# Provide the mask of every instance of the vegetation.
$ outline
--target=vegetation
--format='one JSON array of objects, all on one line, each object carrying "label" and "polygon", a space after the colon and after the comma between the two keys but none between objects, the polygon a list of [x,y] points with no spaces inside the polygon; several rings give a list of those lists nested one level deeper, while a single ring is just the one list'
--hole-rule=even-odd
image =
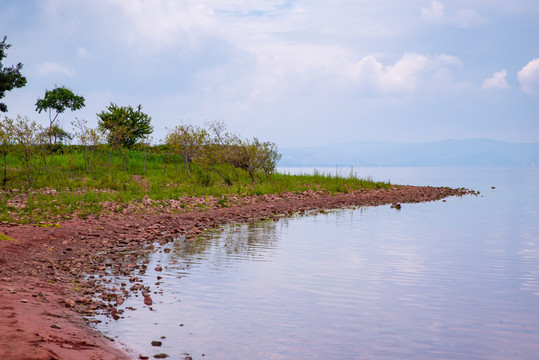
[{"label": "vegetation", "polygon": [[[43,99],[38,99],[36,103],[36,111],[40,112],[48,110],[49,120],[49,126],[47,130],[49,140],[49,144],[52,144],[53,137],[55,145],[58,139],[62,140],[70,135],[62,129],[55,123],[59,115],[67,109],[74,111],[81,109],[85,105],[85,101],[84,97],[75,94],[64,86],[61,87],[58,87],[50,91],[46,90],[45,95]],[[54,110],[54,116],[52,115]]]},{"label": "vegetation", "polygon": [[[26,79],[20,72],[23,66],[20,62],[17,65],[9,67],[4,67],[2,64],[2,60],[7,57],[6,50],[12,46],[6,43],[7,38],[5,35],[3,39],[0,43],[0,99],[4,98],[5,92],[10,91],[15,88],[20,88],[25,86],[27,81]],[[7,112],[7,104],[0,102],[0,112]]]},{"label": "vegetation", "polygon": [[[223,123],[210,123],[203,127],[183,124],[171,130],[164,143],[153,146],[139,142],[130,149],[105,141],[105,134],[98,129],[88,128],[86,121],[77,119],[73,122],[76,145],[58,145],[51,148],[41,127],[27,118],[18,116],[16,120],[5,117],[0,123],[0,164],[2,168],[0,198],[0,221],[41,223],[55,223],[65,217],[90,215],[108,211],[122,211],[131,206],[137,207],[149,199],[152,207],[167,206],[167,201],[185,196],[212,197],[222,206],[229,204],[229,197],[297,192],[312,190],[334,193],[342,193],[364,188],[376,188],[389,187],[388,183],[378,183],[358,178],[354,175],[340,176],[326,174],[302,175],[284,175],[275,172],[277,162],[280,157],[274,143],[242,139],[227,132]],[[187,152],[181,149],[190,142],[192,148]],[[111,151],[112,147],[119,146],[121,151]],[[221,132],[211,129],[219,124]],[[199,208],[204,208],[205,204],[198,204]]]},{"label": "vegetation", "polygon": [[[219,206],[229,206],[229,201],[237,201],[244,196],[310,191],[347,192],[359,189],[389,187],[389,183],[377,183],[351,175],[344,177],[318,174],[295,176],[275,173],[280,156],[274,143],[251,139],[243,139],[227,130],[223,122],[209,122],[202,126],[180,123],[169,131],[162,144],[152,146],[150,135],[153,131],[151,117],[144,113],[141,104],[135,109],[130,106],[120,107],[113,103],[97,115],[99,119],[98,128],[90,128],[85,120],[76,119],[72,122],[74,138],[57,124],[58,116],[68,109],[74,111],[83,107],[85,99],[63,86],[45,92],[43,99],[38,99],[35,105],[38,112],[49,111],[49,126],[45,128],[26,117],[18,116],[14,119],[6,117],[0,121],[0,159],[1,163],[0,192],[0,221],[30,222],[42,226],[55,226],[57,220],[75,215],[84,216],[109,211],[137,210],[148,211],[148,206],[156,206],[162,211],[174,211],[173,200],[182,207],[190,206],[181,200],[182,196],[205,198],[196,202],[197,209],[206,209],[209,199]],[[0,45],[0,100],[5,92],[26,85],[26,78],[20,74],[22,64],[10,67],[2,67],[1,60],[6,56],[5,52],[10,46],[4,38]],[[7,106],[0,102],[0,111],[7,112]],[[75,145],[63,144],[75,139]],[[4,237],[0,235],[0,240],[10,240]]]},{"label": "vegetation", "polygon": [[109,143],[114,147],[119,148],[123,147],[129,149],[133,148],[136,143],[153,132],[153,126],[151,126],[151,117],[142,112],[142,106],[139,104],[136,110],[129,106],[120,107],[113,103],[111,103],[106,110],[96,115],[100,118],[99,125],[99,129],[105,132]]}]

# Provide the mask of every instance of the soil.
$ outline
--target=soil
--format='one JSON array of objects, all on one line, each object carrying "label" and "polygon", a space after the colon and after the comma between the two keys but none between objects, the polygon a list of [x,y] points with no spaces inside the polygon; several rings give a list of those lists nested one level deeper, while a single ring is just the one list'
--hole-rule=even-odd
[{"label": "soil", "polygon": [[[346,194],[334,195],[313,191],[297,194],[290,193],[243,197],[233,196],[217,199],[209,197],[193,198],[186,197],[164,204],[145,199],[132,212],[128,208],[102,216],[72,219],[56,224],[19,225],[15,224],[0,224],[0,232],[14,240],[0,240],[0,359],[12,360],[72,359],[105,360],[138,358],[138,355],[128,354],[112,341],[89,327],[88,323],[96,313],[105,313],[117,319],[121,313],[117,308],[129,295],[141,291],[145,304],[151,304],[150,292],[135,275],[144,273],[146,266],[141,256],[153,250],[154,242],[167,243],[183,235],[188,241],[202,235],[205,229],[231,222],[245,222],[266,219],[277,219],[297,213],[302,214],[311,210],[392,204],[398,212],[400,204],[439,200],[449,196],[462,196],[473,192],[463,189],[435,187],[395,186],[390,189],[364,190]],[[117,287],[107,285],[106,274],[120,274],[128,276],[129,282]]]}]

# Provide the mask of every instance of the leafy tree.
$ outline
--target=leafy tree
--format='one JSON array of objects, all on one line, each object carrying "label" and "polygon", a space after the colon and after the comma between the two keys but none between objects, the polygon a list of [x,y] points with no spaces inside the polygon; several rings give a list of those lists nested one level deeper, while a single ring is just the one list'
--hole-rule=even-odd
[{"label": "leafy tree", "polygon": [[100,130],[107,133],[107,138],[110,144],[117,144],[129,149],[133,147],[138,142],[153,132],[153,126],[151,126],[151,117],[142,112],[142,106],[139,104],[136,110],[129,106],[120,107],[112,102],[107,108],[107,110],[97,114],[99,118],[98,126]]},{"label": "leafy tree", "polygon": [[277,152],[277,148],[274,142],[264,142],[260,144],[261,160],[261,166],[260,164],[261,169],[269,180],[270,175],[276,171],[278,161],[281,159],[282,155]]},{"label": "leafy tree", "polygon": [[[3,67],[2,61],[7,55],[5,51],[11,47],[11,45],[6,43],[7,38],[5,35],[3,39],[0,43],[0,99],[4,98],[6,92],[11,90],[15,88],[20,88],[25,86],[27,81],[25,77],[21,75],[20,72],[23,66],[20,62],[17,65],[9,67]],[[0,112],[7,112],[7,105],[1,102],[0,103]]]},{"label": "leafy tree", "polygon": [[[220,176],[226,183],[228,185],[232,185],[232,178],[226,171],[227,167],[221,165],[233,165],[233,159],[235,150],[238,146],[240,141],[239,137],[227,131],[225,123],[221,121],[205,122],[209,136],[206,137],[206,141],[197,159],[198,162],[203,166],[212,170]],[[240,178],[234,166],[229,166],[237,177],[235,178]]]},{"label": "leafy tree", "polygon": [[277,163],[281,156],[277,152],[275,144],[270,142],[260,142],[256,137],[252,140],[246,139],[240,141],[240,146],[236,149],[238,149],[235,165],[236,166],[248,172],[253,184],[256,181],[255,176],[258,171],[264,171],[267,177],[275,171]]},{"label": "leafy tree", "polygon": [[57,137],[55,134],[59,128],[55,123],[59,115],[67,109],[74,111],[78,110],[85,106],[85,101],[84,97],[75,94],[69,89],[64,86],[58,87],[52,90],[46,90],[45,95],[43,99],[38,99],[36,103],[36,111],[40,112],[48,110],[49,118],[49,126],[48,130],[49,136],[49,144],[52,144],[53,136],[56,144]]},{"label": "leafy tree", "polygon": [[182,124],[177,126],[168,133],[164,141],[172,152],[183,157],[185,166],[189,177],[191,177],[190,165],[198,154],[199,154],[207,136],[206,130],[202,128],[188,124]]}]

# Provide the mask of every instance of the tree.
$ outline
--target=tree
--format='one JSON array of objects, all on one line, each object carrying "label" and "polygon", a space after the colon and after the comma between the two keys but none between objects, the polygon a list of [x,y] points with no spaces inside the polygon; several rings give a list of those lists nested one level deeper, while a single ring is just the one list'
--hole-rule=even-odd
[{"label": "tree", "polygon": [[[15,88],[20,88],[25,86],[27,81],[25,77],[21,75],[20,72],[23,66],[20,62],[17,65],[9,67],[3,67],[2,63],[2,59],[7,58],[6,50],[12,46],[10,44],[6,44],[7,37],[5,35],[3,39],[0,43],[0,99],[4,98],[6,92],[11,90]],[[0,112],[7,112],[7,105],[1,102],[0,103]]]},{"label": "tree", "polygon": [[11,171],[8,160],[10,164],[11,156],[11,152],[14,146],[14,126],[13,120],[6,116],[0,123],[0,153],[2,156],[4,165],[2,183],[2,187],[4,190],[9,179],[8,175]]},{"label": "tree", "polygon": [[277,163],[282,156],[277,152],[276,145],[270,142],[260,142],[256,137],[252,140],[247,139],[245,140],[241,140],[238,149],[235,165],[236,166],[248,172],[254,184],[256,180],[255,177],[257,172],[261,170],[265,172],[266,175],[269,179],[269,175],[275,171]]},{"label": "tree", "polygon": [[49,116],[49,126],[48,130],[49,134],[49,144],[52,144],[52,140],[54,136],[55,142],[56,142],[55,130],[60,129],[55,123],[59,115],[67,109],[74,111],[78,110],[85,106],[85,101],[84,97],[75,94],[69,89],[64,86],[60,87],[57,87],[51,91],[47,90],[43,99],[38,99],[36,103],[36,111],[40,112],[48,110]]},{"label": "tree", "polygon": [[234,149],[237,148],[240,141],[239,137],[234,134],[229,133],[226,128],[226,124],[220,121],[205,122],[209,136],[206,137],[206,141],[199,156],[198,155],[197,161],[205,167],[209,168],[219,175],[226,183],[228,185],[232,185],[232,177],[228,174],[226,165],[231,165],[232,170],[238,179],[239,177],[233,164]]},{"label": "tree", "polygon": [[138,142],[153,132],[153,126],[151,126],[151,117],[142,112],[142,106],[139,104],[136,110],[129,106],[120,107],[112,102],[107,108],[107,110],[97,114],[99,118],[98,127],[104,132],[108,132],[107,139],[111,145],[117,143],[126,148],[132,148]]},{"label": "tree", "polygon": [[41,135],[43,131],[42,127],[33,121],[31,121],[26,117],[22,117],[18,115],[16,120],[11,124],[13,137],[15,141],[15,145],[22,159],[28,182],[28,187],[31,188],[39,175],[39,171],[34,178],[35,165],[33,159],[39,153],[41,141]]},{"label": "tree", "polygon": [[201,152],[201,148],[207,137],[207,133],[205,129],[195,126],[187,124],[181,124],[172,129],[166,136],[165,141],[169,148],[172,152],[183,157],[185,166],[189,176],[191,178],[190,165],[197,155]]},{"label": "tree", "polygon": [[98,157],[98,148],[101,143],[101,133],[96,129],[87,127],[87,120],[75,118],[75,121],[72,122],[75,132],[75,136],[78,138],[79,142],[83,149],[83,153],[86,165],[86,174],[90,174],[91,169],[92,169],[96,162]]}]

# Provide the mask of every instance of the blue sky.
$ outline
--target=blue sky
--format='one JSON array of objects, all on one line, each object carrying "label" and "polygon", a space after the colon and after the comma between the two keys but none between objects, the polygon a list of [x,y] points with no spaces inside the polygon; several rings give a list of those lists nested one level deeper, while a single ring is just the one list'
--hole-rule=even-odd
[{"label": "blue sky", "polygon": [[202,124],[206,120],[224,120],[233,131],[245,136],[274,141],[279,147],[306,146],[354,141],[431,141],[445,139],[488,138],[513,142],[539,142],[539,7],[536,0],[311,0],[307,1],[247,0],[87,0],[3,0],[0,4],[0,35],[7,35],[11,47],[4,65],[22,62],[28,81],[27,87],[9,92],[4,99],[9,108],[8,116],[25,115],[45,125],[46,115],[35,112],[35,101],[55,85],[64,85],[86,98],[86,107],[80,111],[63,114],[62,119],[66,130],[75,116],[97,125],[96,115],[111,102],[123,105],[141,106],[152,117],[157,140],[180,121]]}]

